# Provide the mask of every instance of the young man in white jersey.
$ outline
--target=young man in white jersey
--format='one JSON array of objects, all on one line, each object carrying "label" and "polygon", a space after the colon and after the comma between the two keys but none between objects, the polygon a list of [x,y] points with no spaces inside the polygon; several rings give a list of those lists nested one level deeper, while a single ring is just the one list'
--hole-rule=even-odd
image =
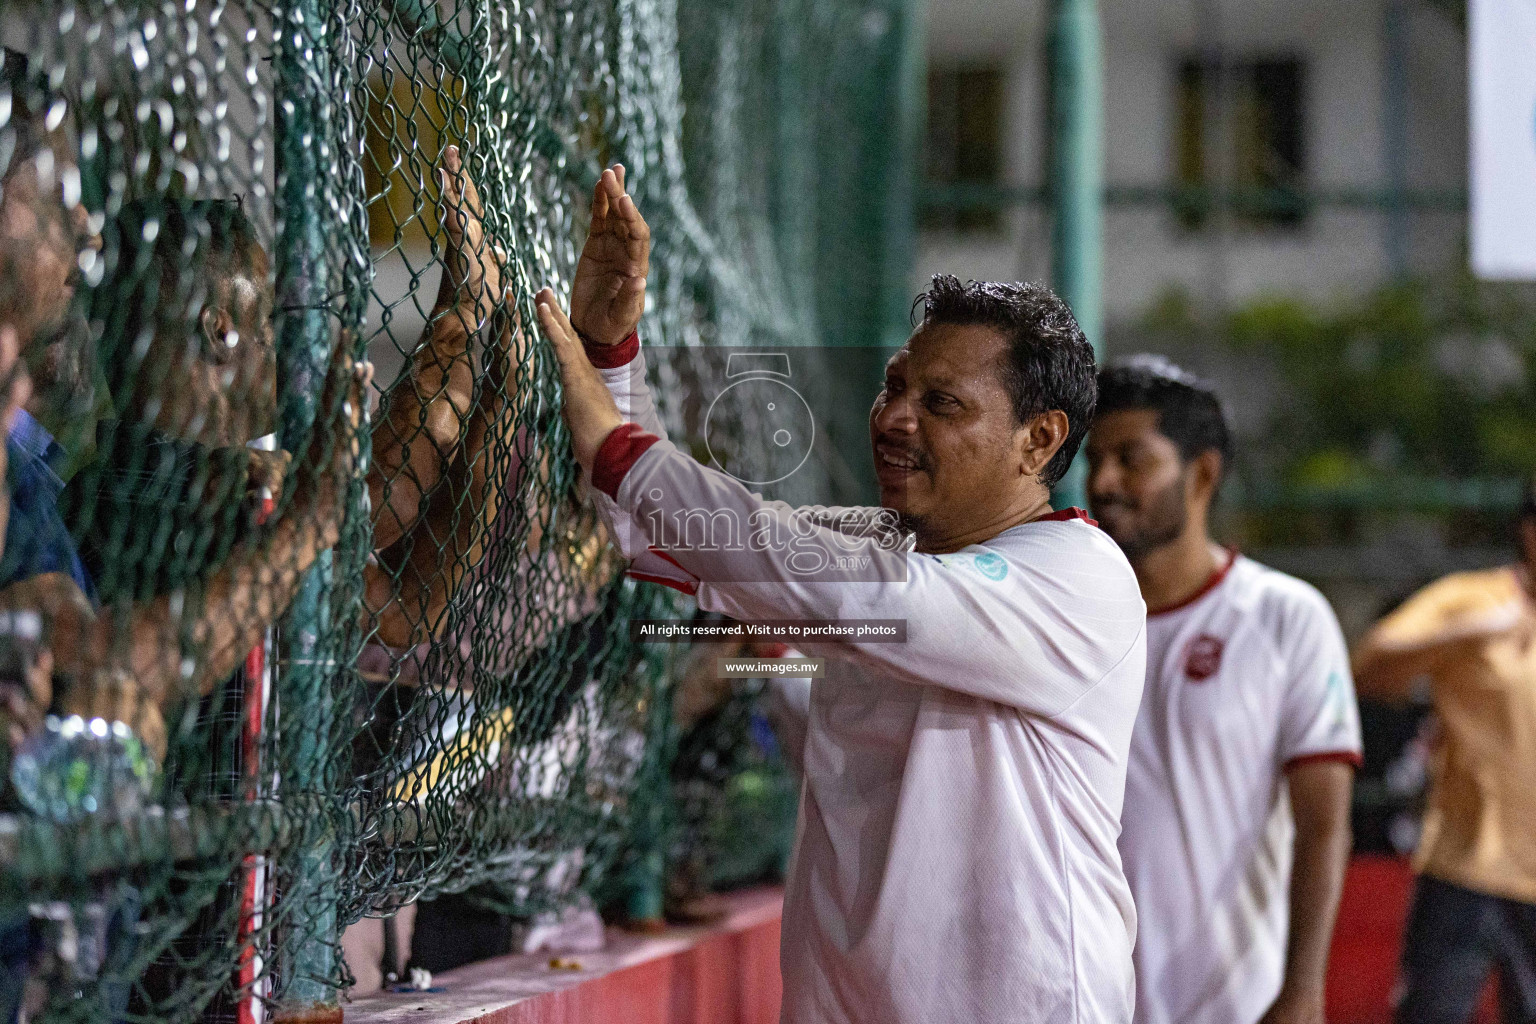
[{"label": "young man in white jersey", "polygon": [[1098,411],[1087,445],[1091,508],[1134,567],[1148,610],[1147,681],[1133,738],[1119,845],[1138,911],[1136,1021],[1140,1024],[1321,1024],[1328,950],[1351,843],[1349,812],[1354,770],[1360,763],[1359,725],[1345,641],[1327,601],[1312,587],[1215,544],[1208,533],[1208,514],[1232,446],[1220,403],[1208,386],[1160,357],[1139,357],[1100,373]]},{"label": "young man in white jersey", "polygon": [[[539,317],[563,369],[565,412],[575,452],[627,554],[670,569],[703,607],[743,620],[902,620],[905,643],[840,640],[795,645],[828,663],[812,689],[797,845],[786,888],[782,950],[783,1021],[793,1024],[1005,1024],[1128,1022],[1132,1012],[1134,912],[1115,846],[1128,750],[1144,673],[1144,609],[1130,567],[1115,545],[1078,510],[1052,511],[1048,491],[1069,463],[1092,416],[1095,384],[1092,350],[1065,304],[1041,287],[936,280],[922,300],[923,321],[889,363],[869,420],[882,501],[916,536],[915,550],[892,542],[876,510],[798,510],[760,499],[734,478],[699,464],[666,440],[645,384],[644,359],[634,332],[643,301],[648,231],[611,170],[599,186],[593,235],[605,252],[603,286],[574,296],[570,321],[548,291],[537,296]],[[749,525],[755,542],[686,547],[663,526],[688,511]],[[807,570],[804,555],[816,546],[852,556]],[[798,543],[789,554],[776,541],[781,526]]]}]

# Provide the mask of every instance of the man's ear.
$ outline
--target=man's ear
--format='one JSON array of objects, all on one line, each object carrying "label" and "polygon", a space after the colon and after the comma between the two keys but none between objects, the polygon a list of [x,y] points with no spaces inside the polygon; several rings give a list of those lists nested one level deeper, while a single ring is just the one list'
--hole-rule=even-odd
[{"label": "man's ear", "polygon": [[1038,477],[1065,442],[1070,431],[1070,425],[1067,415],[1062,410],[1051,410],[1037,415],[1022,427],[1020,471],[1025,476]]},{"label": "man's ear", "polygon": [[1208,505],[1214,500],[1221,481],[1225,462],[1220,452],[1214,449],[1208,449],[1191,460],[1188,467],[1188,476],[1190,491],[1190,498]]},{"label": "man's ear", "polygon": [[224,362],[232,358],[234,346],[230,344],[232,334],[235,330],[233,318],[227,310],[221,306],[205,305],[199,313],[199,328],[203,337],[204,349],[212,362]]}]

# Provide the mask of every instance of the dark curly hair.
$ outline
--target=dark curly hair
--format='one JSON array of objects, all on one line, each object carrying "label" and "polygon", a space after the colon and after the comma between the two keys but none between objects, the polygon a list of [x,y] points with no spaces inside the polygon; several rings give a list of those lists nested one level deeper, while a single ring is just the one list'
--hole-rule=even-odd
[{"label": "dark curly hair", "polygon": [[1141,354],[1116,362],[1100,373],[1098,383],[1098,415],[1127,410],[1150,410],[1158,413],[1158,430],[1176,445],[1186,462],[1209,450],[1215,450],[1222,456],[1223,474],[1233,457],[1233,442],[1221,402],[1211,385],[1162,356]]},{"label": "dark curly hair", "polygon": [[918,328],[936,324],[989,326],[1004,335],[1010,343],[1000,369],[1002,380],[1011,398],[1016,421],[1021,424],[1044,412],[1059,410],[1066,414],[1070,426],[1066,439],[1041,473],[1041,482],[1052,487],[1064,476],[1088,431],[1096,406],[1095,354],[1067,303],[1046,287],[1035,283],[961,282],[954,275],[934,275],[930,288],[914,300],[913,321]]}]

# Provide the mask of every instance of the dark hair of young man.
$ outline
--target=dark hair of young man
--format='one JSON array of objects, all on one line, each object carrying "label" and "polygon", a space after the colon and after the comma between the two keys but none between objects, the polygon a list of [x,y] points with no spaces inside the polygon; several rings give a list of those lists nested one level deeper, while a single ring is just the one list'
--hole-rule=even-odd
[{"label": "dark hair of young man", "polygon": [[1209,450],[1216,450],[1221,456],[1224,475],[1233,454],[1233,442],[1220,400],[1209,384],[1163,357],[1154,355],[1138,355],[1112,364],[1099,374],[1097,415],[1129,410],[1150,410],[1158,413],[1158,430],[1175,444],[1186,462]]},{"label": "dark hair of young man", "polygon": [[930,288],[915,299],[913,313],[921,306],[920,328],[935,324],[989,326],[1005,336],[1010,342],[1000,373],[1013,403],[1016,422],[1022,424],[1046,411],[1059,410],[1067,415],[1069,429],[1067,437],[1041,474],[1041,482],[1049,488],[1058,482],[1071,464],[1094,417],[1096,396],[1094,352],[1067,303],[1045,287],[1034,283],[962,282],[952,275],[934,275]]}]

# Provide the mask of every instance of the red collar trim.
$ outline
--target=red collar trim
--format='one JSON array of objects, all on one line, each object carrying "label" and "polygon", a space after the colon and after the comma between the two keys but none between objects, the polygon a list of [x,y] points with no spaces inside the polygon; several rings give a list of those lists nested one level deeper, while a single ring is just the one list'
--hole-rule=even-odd
[{"label": "red collar trim", "polygon": [[1231,571],[1239,554],[1238,549],[1234,546],[1227,548],[1228,556],[1226,563],[1217,569],[1197,591],[1187,598],[1171,606],[1147,611],[1148,617],[1169,614],[1184,609],[1205,597],[1220,585]]},{"label": "red collar trim", "polygon": [[1081,520],[1096,528],[1099,524],[1082,509],[1074,506],[1041,516],[1034,522],[1055,521],[1064,521]]}]

